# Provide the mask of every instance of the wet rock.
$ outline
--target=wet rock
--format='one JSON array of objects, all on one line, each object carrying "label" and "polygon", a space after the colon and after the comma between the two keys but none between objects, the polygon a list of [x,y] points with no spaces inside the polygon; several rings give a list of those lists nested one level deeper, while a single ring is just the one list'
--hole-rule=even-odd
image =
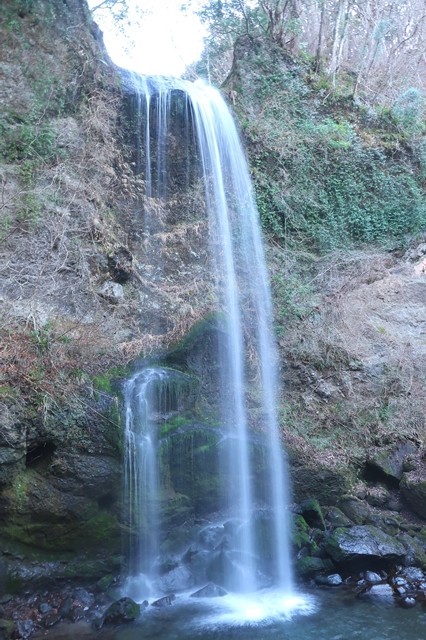
[{"label": "wet rock", "polygon": [[15,624],[12,620],[2,619],[0,619],[0,638],[3,640],[3,639],[7,640],[10,638],[15,637],[15,633],[16,629]]},{"label": "wet rock", "polygon": [[349,490],[349,480],[347,470],[333,469],[322,467],[317,464],[298,466],[297,474],[294,475],[294,493],[295,499],[299,502],[307,498],[316,497],[320,504],[335,505],[343,493]]},{"label": "wet rock", "polygon": [[362,599],[366,599],[379,600],[388,602],[393,600],[394,596],[392,587],[388,584],[376,584],[378,585],[373,585],[359,595]]},{"label": "wet rock", "polygon": [[15,637],[19,639],[25,640],[30,637],[34,629],[34,624],[32,620],[29,619],[25,620],[20,620],[16,622]]},{"label": "wet rock", "polygon": [[100,579],[96,584],[96,588],[100,591],[105,592],[111,587],[114,581],[114,578],[112,574],[108,574]]},{"label": "wet rock", "polygon": [[333,507],[328,510],[325,518],[328,524],[334,527],[348,527],[353,526],[354,522],[347,516],[337,507]]},{"label": "wet rock", "polygon": [[369,520],[371,512],[369,505],[365,502],[355,497],[351,496],[345,496],[339,501],[338,506],[345,515],[357,525],[361,525],[367,523]]},{"label": "wet rock", "polygon": [[151,606],[162,608],[166,607],[171,606],[176,598],[175,594],[171,594],[166,596],[165,596],[153,602]]},{"label": "wet rock", "polygon": [[339,528],[329,535],[326,541],[326,549],[328,553],[335,562],[342,563],[356,560],[361,561],[370,560],[394,562],[399,562],[403,561],[406,555],[406,550],[402,543],[382,531],[376,527],[372,526],[355,526],[349,529]]},{"label": "wet rock", "polygon": [[390,498],[390,493],[385,487],[381,486],[374,486],[367,489],[365,498],[368,503],[372,506],[378,507],[382,507],[386,506]]},{"label": "wet rock", "polygon": [[407,596],[402,598],[399,601],[400,606],[407,609],[410,608],[414,607],[416,605],[416,601],[415,597]]},{"label": "wet rock", "polygon": [[325,572],[329,571],[333,569],[333,563],[328,559],[319,558],[319,557],[306,556],[297,559],[296,564],[296,569],[299,574],[303,577],[308,577],[321,572]]},{"label": "wet rock", "polygon": [[218,527],[214,526],[212,527],[206,527],[205,529],[201,530],[198,536],[198,539],[201,545],[208,548],[213,550],[220,544],[223,539],[225,534],[225,530],[223,526]]},{"label": "wet rock", "polygon": [[117,484],[120,478],[120,465],[113,457],[98,455],[97,456],[80,454],[78,455],[67,453],[55,457],[51,465],[50,470],[52,475],[51,481],[55,488],[64,493],[71,493],[77,496],[82,495],[97,499],[101,498],[109,493],[114,493]]},{"label": "wet rock", "polygon": [[338,574],[332,574],[330,575],[320,575],[315,577],[315,580],[316,584],[326,586],[337,586],[341,585],[343,581],[342,577]]},{"label": "wet rock", "polygon": [[13,596],[9,594],[4,594],[0,596],[0,604],[6,604],[10,602],[13,598]]},{"label": "wet rock", "polygon": [[182,559],[183,561],[188,567],[194,577],[195,583],[199,583],[205,581],[207,568],[212,560],[212,552],[207,550],[195,550],[192,546],[184,555]]},{"label": "wet rock", "polygon": [[426,480],[424,476],[419,475],[415,472],[405,473],[404,472],[400,486],[403,497],[413,510],[413,511],[426,520]]},{"label": "wet rock", "polygon": [[73,603],[72,598],[69,596],[65,598],[65,599],[60,606],[58,610],[58,614],[63,618],[67,617],[69,614],[71,610]]},{"label": "wet rock", "polygon": [[51,607],[49,603],[45,602],[41,602],[38,608],[40,614],[44,615],[51,611]]},{"label": "wet rock", "polygon": [[124,290],[122,285],[113,281],[107,281],[99,288],[98,292],[100,296],[112,304],[118,304],[124,300]]},{"label": "wet rock", "polygon": [[82,605],[88,607],[92,606],[95,600],[95,599],[94,595],[85,589],[80,587],[79,587],[75,589],[74,594],[74,598],[79,601]]},{"label": "wet rock", "polygon": [[378,573],[371,571],[368,570],[364,572],[363,576],[366,581],[371,584],[375,584],[379,583],[383,581],[383,579]]},{"label": "wet rock", "polygon": [[302,502],[299,506],[298,510],[301,514],[309,526],[325,530],[325,523],[323,514],[320,505],[316,499],[309,499]]},{"label": "wet rock", "polygon": [[424,571],[418,567],[410,566],[411,567],[406,567],[401,570],[400,574],[411,584],[420,583],[424,581],[426,576]]},{"label": "wet rock", "polygon": [[221,587],[213,583],[209,583],[202,588],[192,594],[191,593],[191,597],[204,598],[221,597],[227,595],[227,591]]},{"label": "wet rock", "polygon": [[119,624],[131,622],[140,616],[140,605],[133,601],[131,598],[123,597],[110,605],[105,614],[103,620],[103,624]]},{"label": "wet rock", "polygon": [[391,448],[387,449],[380,448],[369,457],[367,461],[368,466],[372,469],[375,470],[387,478],[396,481],[400,481],[402,477],[404,469],[404,463],[407,457],[417,454],[417,447],[411,442],[404,442],[396,445]]},{"label": "wet rock", "polygon": [[185,590],[194,586],[194,577],[186,565],[180,565],[159,579],[159,587],[163,592],[178,591]]},{"label": "wet rock", "polygon": [[425,550],[424,545],[420,540],[407,533],[403,533],[398,537],[406,549],[406,553],[405,564],[412,566],[417,566],[426,571],[426,554]]},{"label": "wet rock", "polygon": [[244,566],[244,559],[239,552],[236,553],[223,549],[213,554],[206,568],[206,576],[209,581],[219,585],[228,590],[233,591],[239,588],[243,584],[245,579]]},{"label": "wet rock", "polygon": [[85,611],[83,607],[81,606],[77,606],[72,608],[68,616],[67,616],[70,621],[74,623],[78,621],[83,619],[85,616]]},{"label": "wet rock", "polygon": [[62,618],[62,616],[58,613],[54,613],[47,615],[43,620],[43,626],[46,628],[50,628],[54,626],[60,622]]}]

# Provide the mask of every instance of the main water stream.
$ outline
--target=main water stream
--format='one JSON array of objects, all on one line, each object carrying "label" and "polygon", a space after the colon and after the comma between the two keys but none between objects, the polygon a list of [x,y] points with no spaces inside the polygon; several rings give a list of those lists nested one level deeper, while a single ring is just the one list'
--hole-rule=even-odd
[{"label": "main water stream", "polygon": [[[134,89],[137,95],[137,145],[144,145],[144,152],[137,153],[137,169],[144,175],[147,198],[154,194],[162,206],[167,206],[170,176],[169,168],[175,161],[169,148],[183,143],[173,139],[173,118],[180,117],[185,134],[183,138],[189,149],[189,139],[193,139],[192,158],[186,153],[186,185],[191,167],[204,183],[205,209],[209,222],[209,241],[213,278],[217,283],[218,308],[224,317],[223,340],[217,345],[222,394],[220,422],[224,431],[217,471],[228,478],[227,498],[218,506],[228,523],[232,515],[234,534],[222,539],[221,571],[215,570],[215,581],[230,592],[251,594],[267,584],[274,584],[288,601],[293,599],[293,582],[290,558],[287,508],[289,495],[285,456],[281,446],[276,410],[277,400],[277,358],[272,330],[272,305],[257,212],[254,202],[248,169],[234,122],[219,92],[206,84],[172,79],[133,77]],[[150,367],[141,371],[126,383],[126,503],[130,511],[129,528],[140,528],[140,542],[130,556],[128,591],[140,600],[155,595],[154,572],[162,536],[161,515],[161,496],[164,492],[159,466],[158,427],[152,419],[152,396],[160,381],[167,379],[167,371]],[[255,461],[251,450],[252,420],[248,407],[250,394],[258,393],[260,421],[266,459],[261,493],[255,483]],[[267,530],[260,535],[256,528],[256,513],[268,511]],[[267,568],[263,559],[266,538],[269,546]],[[202,581],[207,581],[209,566]]]}]

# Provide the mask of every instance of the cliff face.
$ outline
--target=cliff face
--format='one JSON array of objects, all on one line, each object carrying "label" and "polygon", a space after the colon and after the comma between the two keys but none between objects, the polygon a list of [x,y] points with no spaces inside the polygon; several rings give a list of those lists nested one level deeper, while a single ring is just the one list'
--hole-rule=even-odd
[{"label": "cliff face", "polygon": [[[26,578],[46,575],[95,577],[120,562],[121,433],[119,387],[113,385],[133,359],[160,354],[170,364],[195,371],[208,398],[218,393],[208,385],[214,362],[209,349],[218,327],[207,322],[181,349],[169,349],[215,308],[208,265],[206,219],[196,183],[191,190],[177,189],[167,210],[158,200],[145,198],[143,181],[134,176],[134,97],[110,63],[83,0],[28,1],[10,0],[2,3],[0,37],[3,44],[0,65],[0,238],[1,306],[0,528],[10,576],[22,576],[22,556],[26,557]],[[311,182],[304,182],[307,157],[298,145],[295,123],[299,109],[314,102],[318,128],[303,127],[303,143],[312,142],[314,167],[324,184],[330,167],[336,177],[351,153],[353,134],[342,122],[323,121],[324,97],[310,89],[291,60],[279,59],[263,63],[258,74],[259,52],[244,49],[236,63],[230,96],[247,138],[264,226],[272,233],[268,249],[283,367],[282,425],[290,455],[297,498],[316,496],[325,504],[335,504],[348,490],[374,501],[380,493],[383,507],[400,510],[409,504],[417,511],[423,483],[425,340],[425,244],[411,239],[411,247],[393,244],[393,250],[335,246],[341,229],[346,240],[350,229],[339,216],[321,218],[315,218]],[[392,174],[399,160],[413,198],[412,221],[420,220],[417,177],[410,180],[419,168],[407,146],[400,150],[393,132],[383,131],[373,139],[388,155]],[[282,207],[290,202],[288,221],[293,241],[280,228]],[[371,140],[372,132],[361,125],[358,113],[353,124],[361,140]],[[394,196],[389,202],[395,232],[401,219]],[[395,456],[400,460],[396,477],[386,472]],[[334,245],[334,252],[321,257],[316,249]],[[351,112],[346,102],[334,108]],[[355,197],[346,208],[362,205]],[[258,80],[262,85],[254,96],[252,89]],[[319,164],[319,148],[324,156],[324,168]],[[405,195],[400,206],[408,212]],[[401,193],[402,181],[392,193]]]},{"label": "cliff face", "polygon": [[350,489],[363,497],[379,482],[395,491],[400,478],[394,483],[371,462],[379,453],[392,456],[404,441],[413,443],[417,476],[422,477],[426,427],[424,418],[426,361],[425,356],[426,307],[424,161],[422,157],[424,123],[419,122],[416,136],[391,111],[380,111],[352,99],[343,85],[333,92],[325,77],[317,77],[307,62],[287,55],[279,48],[262,41],[243,38],[237,43],[233,68],[225,86],[240,120],[246,141],[261,216],[269,239],[268,252],[283,370],[282,425],[294,463],[293,478],[297,496],[306,497],[314,492],[328,504]]},{"label": "cliff face", "polygon": [[10,575],[22,575],[22,562],[13,559],[24,554],[30,563],[36,549],[39,562],[25,576],[96,576],[121,562],[120,520],[122,439],[120,389],[111,382],[124,376],[129,361],[162,351],[183,338],[192,326],[214,307],[206,256],[206,220],[196,192],[178,191],[167,209],[153,199],[145,201],[143,182],[135,176],[135,98],[105,53],[100,35],[82,0],[21,2],[14,0],[2,4],[0,30],[3,51],[0,66],[0,96],[3,108],[0,118],[1,241],[0,258],[1,284],[0,299],[2,323],[0,398],[2,404],[0,438],[0,536],[4,537]]}]

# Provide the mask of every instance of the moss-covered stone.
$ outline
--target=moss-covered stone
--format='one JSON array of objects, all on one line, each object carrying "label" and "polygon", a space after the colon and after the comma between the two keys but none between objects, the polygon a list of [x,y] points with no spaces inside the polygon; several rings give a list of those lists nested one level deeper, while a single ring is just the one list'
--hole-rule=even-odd
[{"label": "moss-covered stone", "polygon": [[368,523],[371,515],[371,510],[368,503],[356,497],[350,495],[346,495],[341,498],[338,503],[338,506],[343,513],[353,522],[360,525]]},{"label": "moss-covered stone", "polygon": [[292,468],[292,480],[295,497],[298,502],[308,499],[316,499],[320,504],[335,505],[341,496],[349,490],[353,480],[353,471],[349,468],[327,468],[318,464],[314,466],[297,465]]},{"label": "moss-covered stone", "polygon": [[16,626],[15,628],[15,623],[11,620],[4,619],[0,619],[0,638],[3,640],[7,640],[14,637]]},{"label": "moss-covered stone", "polygon": [[324,517],[321,506],[316,498],[311,498],[303,501],[300,505],[300,509],[303,516],[307,523],[312,527],[320,528],[324,530],[326,529]]},{"label": "moss-covered stone", "polygon": [[396,539],[382,531],[376,527],[369,525],[364,526],[356,526],[349,528],[338,528],[327,536],[325,546],[327,552],[334,561],[338,563],[346,563],[356,561],[360,563],[367,561],[389,562],[394,563],[403,561],[406,555],[406,550],[403,544]]},{"label": "moss-covered stone", "polygon": [[133,601],[131,598],[125,597],[111,604],[107,610],[104,617],[104,624],[119,624],[132,622],[140,616],[141,610],[140,605]]},{"label": "moss-covered stone", "polygon": [[404,498],[413,510],[413,511],[426,520],[426,480],[424,477],[420,477],[417,472],[412,472],[403,474],[400,486],[402,494]]},{"label": "moss-covered stone", "polygon": [[320,573],[334,570],[334,566],[330,559],[316,557],[306,556],[297,559],[296,564],[296,570],[299,575],[303,577],[308,577],[318,573]]},{"label": "moss-covered stone", "polygon": [[293,519],[291,533],[291,537],[293,545],[299,550],[310,545],[309,527],[302,515],[296,514]]}]

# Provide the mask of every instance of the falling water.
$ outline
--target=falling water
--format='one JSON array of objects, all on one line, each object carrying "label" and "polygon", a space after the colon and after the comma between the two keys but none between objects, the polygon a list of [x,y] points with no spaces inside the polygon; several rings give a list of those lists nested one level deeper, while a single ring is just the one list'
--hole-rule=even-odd
[{"label": "falling water", "polygon": [[127,381],[124,388],[125,408],[125,501],[129,515],[128,526],[132,533],[129,554],[130,577],[128,583],[128,591],[138,599],[151,595],[151,584],[155,574],[155,562],[158,556],[161,524],[159,520],[161,496],[161,489],[158,447],[158,425],[159,415],[167,414],[173,405],[173,387],[170,383],[170,376],[167,370],[159,368],[145,368]]},{"label": "falling water", "polygon": [[[281,445],[276,411],[277,403],[277,358],[272,330],[272,304],[258,218],[247,165],[234,122],[219,92],[203,83],[154,78],[138,80],[139,105],[145,105],[144,124],[146,194],[166,198],[168,179],[168,154],[167,150],[173,95],[184,96],[186,132],[193,131],[198,149],[196,153],[205,185],[205,198],[209,221],[211,253],[219,284],[218,296],[226,319],[226,338],[220,349],[223,407],[222,421],[227,426],[226,448],[222,462],[222,470],[229,475],[230,492],[227,509],[240,523],[238,540],[239,548],[239,570],[227,581],[238,592],[252,592],[262,586],[257,560],[261,543],[254,523],[256,509],[268,507],[270,514],[272,546],[270,565],[274,573],[275,584],[289,596],[292,592],[292,573],[290,560],[287,509],[289,501],[286,465]],[[126,389],[128,456],[126,479],[129,501],[144,512],[158,541],[160,516],[152,508],[159,485],[157,463],[149,457],[155,454],[155,436],[150,427],[146,390],[157,373],[149,369],[128,381]],[[260,429],[266,436],[269,473],[260,499],[258,488],[254,484],[254,464],[250,443],[253,427],[248,408],[249,378],[257,377],[256,388],[260,390],[262,413]],[[138,411],[144,425],[142,432],[134,428],[135,416],[129,407],[131,395],[138,397],[142,405]],[[157,553],[153,542],[150,550],[139,549],[137,572],[142,570],[142,559]],[[131,526],[136,526],[139,516],[135,513]]]}]

